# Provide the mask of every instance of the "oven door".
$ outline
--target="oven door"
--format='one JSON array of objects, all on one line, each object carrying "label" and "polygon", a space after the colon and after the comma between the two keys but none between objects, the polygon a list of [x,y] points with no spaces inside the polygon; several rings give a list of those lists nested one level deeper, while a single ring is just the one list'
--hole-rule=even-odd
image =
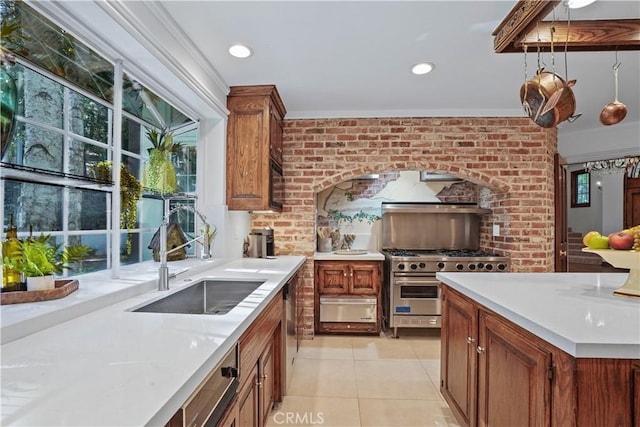
[{"label": "oven door", "polygon": [[441,315],[441,297],[440,282],[433,276],[394,276],[393,283],[391,306],[392,314],[397,316],[404,315]]}]

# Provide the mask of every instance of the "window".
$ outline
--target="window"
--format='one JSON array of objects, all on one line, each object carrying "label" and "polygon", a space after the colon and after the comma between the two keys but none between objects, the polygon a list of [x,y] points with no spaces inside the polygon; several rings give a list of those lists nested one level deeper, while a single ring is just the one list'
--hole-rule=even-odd
[{"label": "window", "polygon": [[590,174],[585,169],[571,172],[571,207],[590,207]]},{"label": "window", "polygon": [[[136,223],[132,230],[122,230],[120,242],[120,256],[112,260],[113,232],[117,225],[111,224],[112,199],[119,196],[119,188],[97,181],[96,164],[119,158],[127,171],[142,183],[150,145],[146,137],[147,129],[167,129],[182,146],[171,156],[177,172],[178,192],[195,194],[198,124],[129,75],[123,74],[123,106],[122,129],[115,129],[113,115],[114,65],[22,2],[2,1],[0,5],[0,19],[11,24],[12,33],[5,32],[3,24],[2,45],[15,54],[16,64],[2,64],[2,139],[0,185],[0,223],[7,228],[11,217],[18,228],[18,237],[22,239],[30,235],[49,234],[60,244],[89,244],[91,253],[72,274],[108,269],[115,265],[135,263],[152,258],[147,245],[162,221],[163,203],[148,197],[139,202]],[[183,215],[171,221],[179,222],[185,233],[195,233],[194,216]],[[13,106],[10,117],[4,103],[8,82],[12,82]],[[113,141],[115,132],[121,132],[121,148],[116,151]]]}]

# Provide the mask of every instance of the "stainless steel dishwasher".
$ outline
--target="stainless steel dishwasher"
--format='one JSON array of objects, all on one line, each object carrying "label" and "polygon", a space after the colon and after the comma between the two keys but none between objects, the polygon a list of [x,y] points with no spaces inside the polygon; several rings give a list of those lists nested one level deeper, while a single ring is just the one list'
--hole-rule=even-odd
[{"label": "stainless steel dishwasher", "polygon": [[283,297],[284,301],[283,308],[284,312],[283,319],[285,319],[282,325],[284,339],[282,347],[285,365],[281,375],[282,395],[286,395],[291,378],[296,355],[298,350],[296,332],[296,312],[297,310],[296,303],[298,289],[297,288],[298,279],[295,277],[283,286]]}]

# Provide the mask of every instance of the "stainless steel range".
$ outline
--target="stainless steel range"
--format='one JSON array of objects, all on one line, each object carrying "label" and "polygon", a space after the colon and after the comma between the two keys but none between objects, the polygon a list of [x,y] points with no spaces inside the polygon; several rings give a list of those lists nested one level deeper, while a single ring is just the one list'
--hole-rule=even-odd
[{"label": "stainless steel range", "polygon": [[435,277],[437,271],[492,272],[509,271],[509,258],[479,250],[480,216],[490,212],[473,204],[393,203],[382,203],[382,248],[385,255],[385,268],[383,292],[383,320],[386,327],[392,327],[397,338],[399,327],[437,328],[441,326],[441,306],[440,283]]}]

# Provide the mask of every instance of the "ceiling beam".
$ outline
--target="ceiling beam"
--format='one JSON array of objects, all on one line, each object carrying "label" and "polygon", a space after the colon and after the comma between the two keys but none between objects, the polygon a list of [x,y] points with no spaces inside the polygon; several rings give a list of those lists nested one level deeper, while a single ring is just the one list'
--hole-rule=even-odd
[{"label": "ceiling beam", "polygon": [[520,40],[528,33],[535,28],[536,24],[550,13],[560,1],[532,0],[520,0],[516,4],[493,32],[494,40],[494,49],[496,53],[503,53],[508,47],[513,45],[514,40]]},{"label": "ceiling beam", "polygon": [[[619,20],[575,21],[569,23],[563,22],[541,22],[521,39],[513,42],[504,52],[522,52],[525,44],[530,48],[537,49],[539,46],[541,51],[550,51],[552,41],[554,45],[554,50],[564,50],[566,45],[566,51],[587,51],[640,50],[640,19],[623,19]],[[550,35],[553,28],[553,40]]]},{"label": "ceiling beam", "polygon": [[[581,51],[593,51],[640,50],[640,19],[618,19],[562,22],[540,21],[548,15],[558,2],[542,2],[535,0],[527,1],[519,1],[494,32],[494,49],[496,53],[505,53],[522,52],[526,43],[528,49],[550,51],[552,40],[554,45],[554,50]],[[550,8],[548,3],[554,3]]]}]

